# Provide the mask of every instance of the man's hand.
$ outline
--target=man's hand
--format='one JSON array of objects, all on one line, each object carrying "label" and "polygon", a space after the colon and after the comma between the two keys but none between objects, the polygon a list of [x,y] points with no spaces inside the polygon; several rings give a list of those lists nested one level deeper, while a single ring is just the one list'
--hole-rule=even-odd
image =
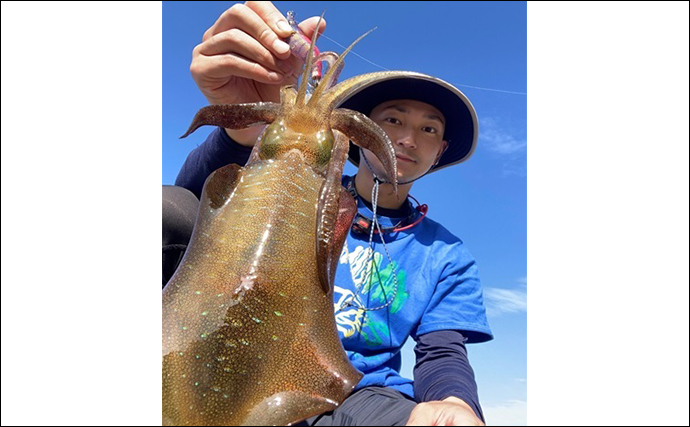
[{"label": "man's hand", "polygon": [[485,425],[475,414],[469,405],[460,399],[453,397],[449,397],[441,401],[433,401],[418,404],[413,410],[406,425],[409,426],[483,426]]},{"label": "man's hand", "polygon": [[[249,103],[266,101],[280,102],[280,87],[287,84],[294,84],[303,63],[290,53],[289,46],[282,40],[293,33],[286,19],[271,2],[248,1],[244,4],[235,4],[223,13],[214,24],[203,35],[202,43],[194,48],[190,69],[193,79],[210,104],[226,104]],[[231,137],[243,145],[253,145],[262,128],[240,130],[226,130]],[[312,17],[298,24],[308,37],[313,37],[318,17]],[[320,33],[325,29],[325,21],[321,22]]]}]

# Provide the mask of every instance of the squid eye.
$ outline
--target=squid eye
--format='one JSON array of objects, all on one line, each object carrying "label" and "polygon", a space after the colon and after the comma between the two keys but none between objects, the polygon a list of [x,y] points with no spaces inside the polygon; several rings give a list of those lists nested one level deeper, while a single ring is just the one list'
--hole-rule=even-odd
[{"label": "squid eye", "polygon": [[259,157],[263,160],[276,158],[280,151],[280,147],[284,142],[284,134],[285,128],[279,123],[272,123],[266,130],[260,143],[259,152]]},{"label": "squid eye", "polygon": [[326,164],[330,161],[331,153],[333,148],[334,140],[334,134],[330,131],[321,131],[317,133],[315,143],[316,164],[322,166]]}]

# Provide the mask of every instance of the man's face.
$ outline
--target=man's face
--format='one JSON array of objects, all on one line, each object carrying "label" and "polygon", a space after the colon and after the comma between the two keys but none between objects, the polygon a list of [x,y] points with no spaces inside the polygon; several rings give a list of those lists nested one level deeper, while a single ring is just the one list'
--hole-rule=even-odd
[{"label": "man's face", "polygon": [[[432,105],[413,100],[391,100],[383,103],[374,108],[369,117],[381,127],[387,133],[393,144],[396,152],[398,175],[398,180],[402,182],[418,178],[428,171],[441,155],[447,146],[447,142],[443,138],[445,126],[445,119],[442,113]],[[382,165],[370,151],[364,150],[365,155],[375,171],[383,171]]]}]

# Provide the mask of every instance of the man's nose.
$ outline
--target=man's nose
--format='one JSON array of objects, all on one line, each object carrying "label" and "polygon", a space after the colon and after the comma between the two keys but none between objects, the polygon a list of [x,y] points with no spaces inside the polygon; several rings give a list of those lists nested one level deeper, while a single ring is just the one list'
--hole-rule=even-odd
[{"label": "man's nose", "polygon": [[408,148],[412,149],[416,148],[416,145],[413,133],[411,132],[403,132],[396,136],[395,143],[406,148]]}]

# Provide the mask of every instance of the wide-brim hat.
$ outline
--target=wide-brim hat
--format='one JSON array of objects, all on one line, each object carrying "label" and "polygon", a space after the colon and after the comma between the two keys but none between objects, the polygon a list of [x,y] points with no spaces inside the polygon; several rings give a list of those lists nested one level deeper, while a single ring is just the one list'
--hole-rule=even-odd
[{"label": "wide-brim hat", "polygon": [[[383,77],[359,88],[338,106],[358,111],[368,116],[375,107],[384,102],[397,99],[409,99],[423,102],[431,105],[438,109],[445,117],[445,122],[444,140],[448,141],[448,147],[439,160],[429,173],[467,160],[473,153],[476,147],[478,136],[478,123],[475,109],[467,97],[458,89],[452,85],[438,78],[419,73],[405,72],[392,74],[389,78]],[[359,164],[360,152],[358,147],[350,142],[349,158],[355,165]]]}]

